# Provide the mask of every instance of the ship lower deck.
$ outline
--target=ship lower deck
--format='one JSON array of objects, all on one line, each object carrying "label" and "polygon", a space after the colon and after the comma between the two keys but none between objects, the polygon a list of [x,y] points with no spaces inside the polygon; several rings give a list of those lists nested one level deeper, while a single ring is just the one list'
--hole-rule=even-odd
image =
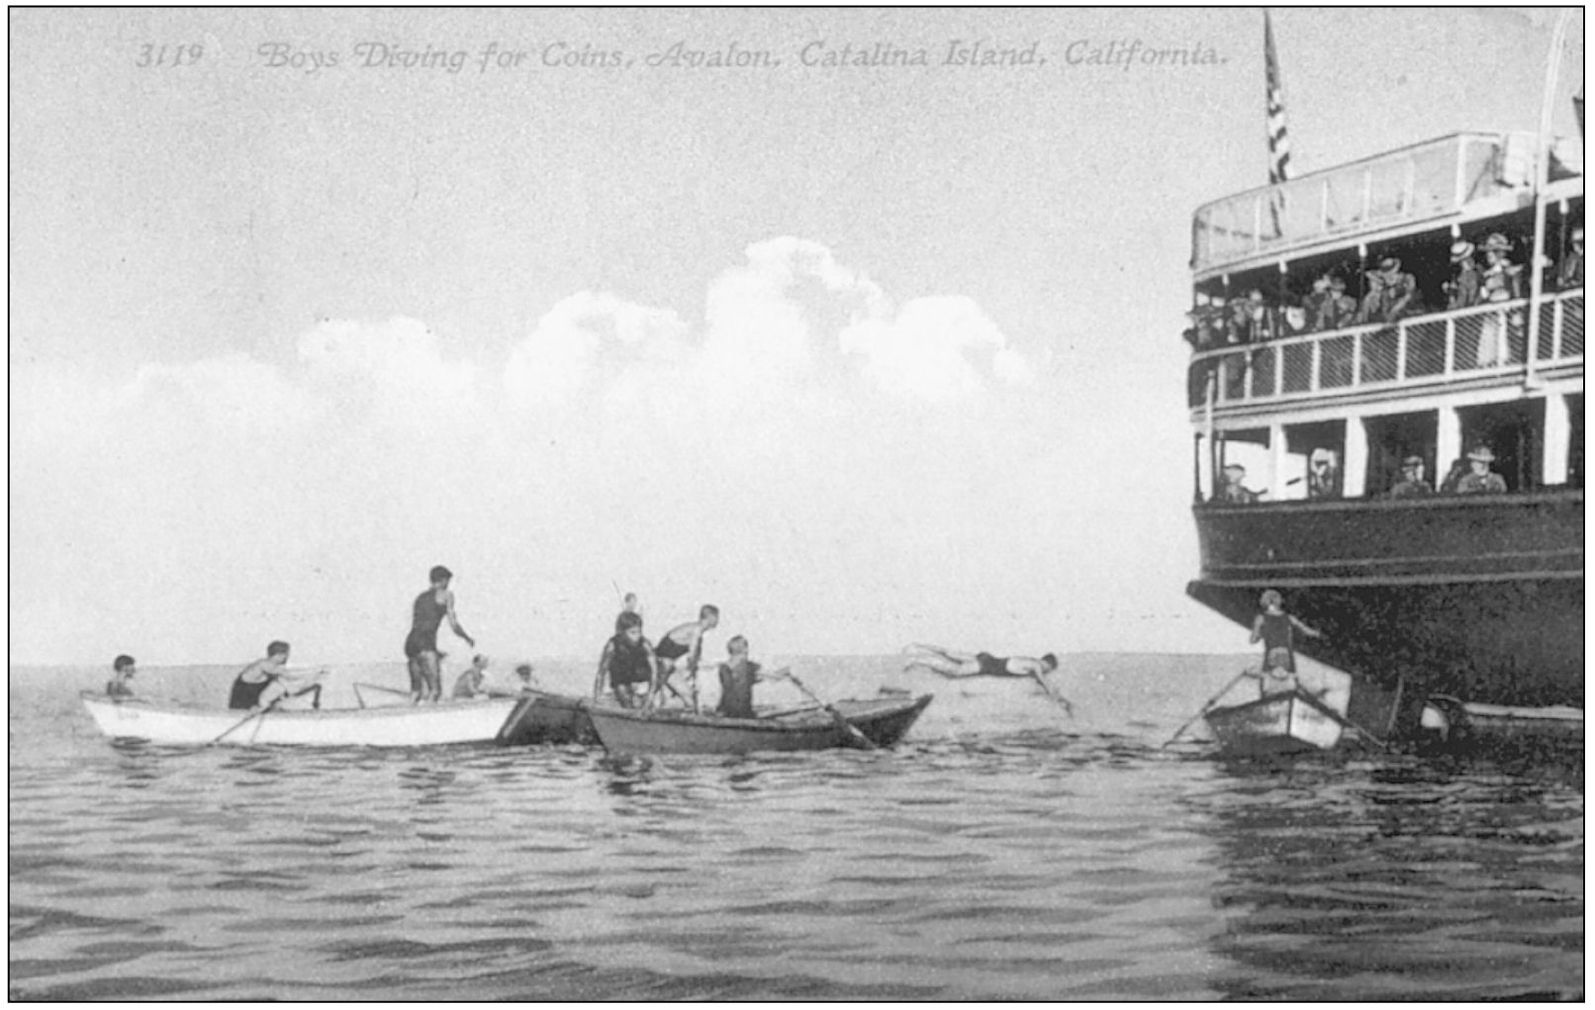
[{"label": "ship lower deck", "polygon": [[1248,628],[1258,612],[1258,594],[1271,587],[1284,593],[1288,610],[1325,634],[1319,639],[1299,637],[1298,651],[1392,691],[1399,683],[1407,693],[1442,693],[1489,705],[1584,705],[1583,490],[1559,489],[1525,494],[1430,498],[1417,501],[1348,501],[1228,507],[1205,505],[1195,509],[1202,548],[1202,574],[1186,591],[1196,600]]}]

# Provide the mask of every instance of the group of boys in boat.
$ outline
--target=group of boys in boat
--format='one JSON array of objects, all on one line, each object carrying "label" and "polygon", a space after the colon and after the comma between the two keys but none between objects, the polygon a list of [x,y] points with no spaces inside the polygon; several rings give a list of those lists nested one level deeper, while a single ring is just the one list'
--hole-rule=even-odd
[{"label": "group of boys in boat", "polygon": [[[720,610],[712,604],[702,605],[696,620],[675,625],[655,642],[645,637],[636,594],[626,593],[614,625],[614,635],[605,642],[594,679],[593,699],[600,700],[606,685],[621,706],[650,708],[666,704],[672,697],[695,712],[702,711],[698,680],[705,634],[719,626]],[[409,675],[411,704],[436,703],[442,699],[442,659],[437,636],[445,620],[453,633],[474,648],[476,643],[458,621],[449,568],[438,564],[429,571],[429,587],[413,600],[411,626],[403,645]],[[938,646],[915,644],[905,647],[905,670],[925,669],[949,678],[984,677],[1033,679],[1055,701],[1072,714],[1072,705],[1050,685],[1045,676],[1059,668],[1057,655],[998,657],[986,652],[966,653]],[[292,646],[278,639],[268,644],[265,656],[246,665],[235,676],[229,692],[228,708],[252,711],[308,696],[311,708],[319,709],[325,668],[310,674],[286,669]],[[755,683],[795,679],[784,669],[768,671],[750,658],[748,638],[739,634],[727,640],[727,659],[718,665],[720,699],[715,714],[743,719],[754,717],[753,690]],[[450,697],[457,700],[488,695],[517,694],[534,689],[531,664],[519,665],[513,691],[486,684],[487,657],[478,654],[457,681]],[[105,693],[114,698],[131,698],[136,662],[130,655],[117,656]],[[679,686],[670,679],[679,670],[685,670],[684,685]],[[268,703],[264,697],[274,685],[282,690]]]}]

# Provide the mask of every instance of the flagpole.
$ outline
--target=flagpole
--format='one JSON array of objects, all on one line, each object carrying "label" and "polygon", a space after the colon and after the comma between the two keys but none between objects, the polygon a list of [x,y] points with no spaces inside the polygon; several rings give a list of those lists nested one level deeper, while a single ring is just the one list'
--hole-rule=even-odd
[{"label": "flagpole", "polygon": [[1549,184],[1549,169],[1554,95],[1566,35],[1573,11],[1569,9],[1561,12],[1554,30],[1548,60],[1536,146],[1536,169],[1534,189],[1534,205],[1535,209],[1529,302],[1529,315],[1526,339],[1524,383],[1526,388],[1535,385],[1534,362],[1537,354],[1540,323],[1540,301],[1543,296],[1544,270],[1544,235],[1546,212],[1546,190]]}]

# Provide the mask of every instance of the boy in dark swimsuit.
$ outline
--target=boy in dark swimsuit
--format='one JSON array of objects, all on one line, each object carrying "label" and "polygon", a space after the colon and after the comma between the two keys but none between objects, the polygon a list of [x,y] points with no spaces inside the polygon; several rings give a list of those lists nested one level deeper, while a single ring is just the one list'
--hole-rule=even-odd
[{"label": "boy in dark swimsuit", "polygon": [[285,684],[309,680],[311,684],[296,691],[285,691],[277,698],[275,703],[287,698],[308,694],[312,695],[312,707],[319,709],[321,685],[319,681],[328,673],[324,668],[311,675],[293,674],[284,669],[291,649],[289,644],[280,640],[269,643],[266,657],[246,665],[235,678],[230,691],[229,708],[242,710],[260,708],[262,695],[273,685],[281,681]]},{"label": "boy in dark swimsuit", "polygon": [[131,698],[134,694],[130,681],[136,672],[136,661],[129,655],[123,654],[116,657],[113,664],[114,677],[106,683],[106,694],[113,698]]},{"label": "boy in dark swimsuit", "polygon": [[[641,617],[634,613],[622,613],[616,620],[617,632],[606,644],[600,656],[594,683],[593,698],[595,702],[601,699],[606,677],[618,703],[632,709],[645,701],[650,704],[658,686],[657,669],[654,651],[643,636]],[[638,690],[646,690],[640,699]]]},{"label": "boy in dark swimsuit", "polygon": [[720,665],[718,670],[721,693],[716,711],[719,715],[736,718],[754,718],[756,714],[753,704],[753,683],[785,679],[789,676],[784,669],[765,674],[760,665],[748,659],[749,646],[745,637],[737,634],[727,642],[729,661]]},{"label": "boy in dark swimsuit", "polygon": [[1296,671],[1294,652],[1294,636],[1298,631],[1310,638],[1323,638],[1322,632],[1307,625],[1294,616],[1285,612],[1281,595],[1277,590],[1267,589],[1260,595],[1260,604],[1263,610],[1254,620],[1250,641],[1254,644],[1263,642],[1264,668],[1271,666],[1270,659],[1277,650],[1283,650],[1285,663],[1283,669],[1293,675]]},{"label": "boy in dark swimsuit", "polygon": [[705,604],[701,607],[698,621],[681,624],[667,632],[653,648],[660,664],[659,687],[666,686],[669,676],[674,672],[677,660],[685,657],[689,678],[690,702],[694,712],[700,711],[697,678],[697,673],[702,651],[702,635],[718,626],[719,612],[717,606]]},{"label": "boy in dark swimsuit", "polygon": [[463,629],[457,619],[454,608],[454,596],[448,587],[453,573],[440,565],[430,570],[431,588],[417,596],[413,604],[412,626],[404,644],[411,684],[412,704],[423,700],[438,701],[442,694],[441,655],[438,649],[437,633],[445,617],[454,633],[474,648],[476,642]]},{"label": "boy in dark swimsuit", "polygon": [[904,648],[903,653],[911,657],[905,665],[904,670],[920,667],[949,678],[960,678],[981,676],[1034,679],[1049,696],[1072,715],[1072,704],[1060,694],[1056,693],[1046,679],[1046,675],[1058,669],[1059,662],[1055,654],[1048,653],[1040,658],[1024,657],[999,657],[983,652],[972,654],[952,650],[937,646],[915,643]]}]

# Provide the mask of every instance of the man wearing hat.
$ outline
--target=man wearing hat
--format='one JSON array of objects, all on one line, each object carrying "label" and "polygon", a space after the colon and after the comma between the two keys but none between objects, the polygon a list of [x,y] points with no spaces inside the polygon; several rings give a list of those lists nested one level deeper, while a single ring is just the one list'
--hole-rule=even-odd
[{"label": "man wearing hat", "polygon": [[1405,316],[1416,295],[1416,284],[1414,276],[1401,270],[1402,261],[1393,255],[1382,258],[1377,272],[1369,272],[1370,290],[1363,307],[1364,322],[1377,322],[1392,323]]},{"label": "man wearing hat", "polygon": [[1407,455],[1401,462],[1401,478],[1391,489],[1387,495],[1391,498],[1418,497],[1431,495],[1434,491],[1424,476],[1424,463],[1422,455]]},{"label": "man wearing hat", "polygon": [[1227,504],[1249,504],[1258,500],[1259,494],[1244,487],[1245,467],[1239,464],[1231,463],[1222,468],[1222,483],[1214,497],[1215,502]]},{"label": "man wearing hat", "polygon": [[1356,301],[1345,294],[1345,281],[1338,274],[1327,272],[1314,281],[1313,290],[1303,301],[1307,311],[1309,328],[1316,332],[1330,331],[1350,325],[1354,322],[1357,308]]},{"label": "man wearing hat", "polygon": [[1502,476],[1492,470],[1490,465],[1495,459],[1492,451],[1487,447],[1482,445],[1474,448],[1466,455],[1469,471],[1461,477],[1456,486],[1456,494],[1503,493],[1508,490]]},{"label": "man wearing hat", "polygon": [[1459,240],[1450,247],[1450,261],[1453,267],[1452,279],[1444,285],[1448,296],[1447,310],[1467,308],[1478,303],[1481,283],[1480,274],[1474,257],[1475,245],[1465,240]]}]

